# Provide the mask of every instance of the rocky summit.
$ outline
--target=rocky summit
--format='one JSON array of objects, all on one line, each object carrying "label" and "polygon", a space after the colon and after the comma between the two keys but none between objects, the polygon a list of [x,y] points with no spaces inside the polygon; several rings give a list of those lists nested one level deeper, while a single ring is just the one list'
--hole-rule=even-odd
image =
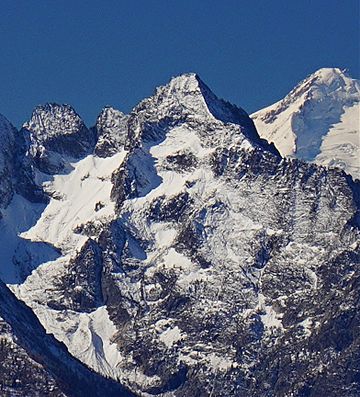
[{"label": "rocky summit", "polygon": [[[313,125],[317,138],[333,119],[322,111],[333,101],[337,116],[354,106],[358,88],[343,89],[345,84],[323,69],[293,91],[273,110],[252,115],[256,125],[266,129],[282,117],[294,103],[312,116],[297,129],[297,154],[289,157],[273,133],[259,135],[253,121],[244,110],[218,98],[195,73],[178,76],[141,102],[127,115],[109,106],[102,109],[94,127],[88,128],[70,105],[49,104],[37,107],[19,132],[4,117],[0,118],[0,373],[0,394],[26,396],[265,397],[357,397],[360,393],[360,231],[360,184],[342,162],[314,162],[315,150],[300,146]],[[337,143],[348,140],[347,121],[337,119]],[[315,117],[307,104],[318,94]],[[293,108],[292,117],[301,117]],[[342,112],[335,106],[346,106]]]}]

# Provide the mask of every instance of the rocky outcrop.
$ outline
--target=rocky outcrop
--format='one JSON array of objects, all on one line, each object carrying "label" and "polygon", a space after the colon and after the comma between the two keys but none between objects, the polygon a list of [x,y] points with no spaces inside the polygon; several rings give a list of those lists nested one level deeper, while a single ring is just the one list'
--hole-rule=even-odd
[{"label": "rocky outcrop", "polygon": [[94,128],[97,138],[97,143],[94,152],[98,157],[108,157],[117,153],[123,149],[125,145],[128,132],[128,124],[127,126],[128,116],[117,110],[111,107],[105,107],[98,117]]},{"label": "rocky outcrop", "polygon": [[103,304],[101,285],[101,277],[102,269],[101,252],[99,247],[93,240],[88,239],[77,254],[69,263],[64,273],[60,277],[56,279],[56,283],[55,287],[60,293],[60,298],[53,301],[48,301],[48,306],[57,310],[63,310],[67,309],[79,312],[91,312]]},{"label": "rocky outcrop", "polygon": [[10,202],[14,193],[13,178],[14,164],[16,148],[16,135],[17,131],[11,124],[4,116],[0,115],[0,208],[6,208]]},{"label": "rocky outcrop", "polygon": [[95,135],[93,131],[88,129],[80,117],[70,105],[59,105],[54,103],[36,107],[33,112],[30,120],[24,124],[21,132],[25,135],[29,146],[28,150],[31,158],[37,168],[42,172],[49,174],[54,174],[68,171],[69,167],[68,160],[77,160],[92,152],[95,144]]}]

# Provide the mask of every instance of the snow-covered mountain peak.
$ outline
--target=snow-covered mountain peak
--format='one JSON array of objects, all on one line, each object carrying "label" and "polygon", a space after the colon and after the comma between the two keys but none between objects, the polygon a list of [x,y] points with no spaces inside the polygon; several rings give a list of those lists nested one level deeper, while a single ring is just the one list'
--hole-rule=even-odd
[{"label": "snow-covered mountain peak", "polygon": [[29,121],[23,124],[22,132],[28,143],[28,154],[33,158],[38,169],[49,174],[61,172],[66,168],[66,162],[70,159],[79,159],[91,151],[95,144],[95,136],[94,131],[88,129],[81,118],[71,106],[65,104],[61,105],[53,103],[49,103],[44,105],[40,105],[35,108]]},{"label": "snow-covered mountain peak", "polygon": [[84,127],[84,123],[72,106],[66,104],[46,103],[48,104],[36,106],[32,113],[30,120],[24,123],[23,127],[30,131],[38,142],[46,141],[50,138],[60,135],[70,135],[77,132],[80,128]]},{"label": "snow-covered mountain peak", "polygon": [[339,68],[320,68],[309,77],[317,77],[319,81],[320,81],[330,87],[335,81],[340,86],[342,86],[347,85],[352,83],[353,79],[347,74],[346,70],[343,70]]},{"label": "snow-covered mountain peak", "polygon": [[324,81],[330,81],[335,79],[336,80],[345,76],[345,71],[339,68],[331,68],[325,67],[319,69],[311,75],[317,77]]},{"label": "snow-covered mountain peak", "polygon": [[[251,119],[244,110],[228,102],[218,98],[200,78],[196,73],[189,73],[172,78],[169,83],[156,89],[154,95],[144,100],[131,112],[129,120],[129,140],[138,139],[145,141],[156,141],[164,139],[164,133],[173,127],[182,125],[195,131],[203,140],[203,144],[209,144],[213,147],[224,143],[228,145],[245,140],[249,146],[260,146],[267,151],[271,151],[277,154],[276,150],[265,141],[260,138]],[[225,128],[228,124],[230,128]]]},{"label": "snow-covered mountain peak", "polygon": [[103,107],[103,109],[97,119],[95,127],[96,132],[97,142],[95,149],[95,154],[100,157],[107,157],[119,152],[124,147],[127,135],[127,124],[128,116],[116,109],[110,106]]},{"label": "snow-covered mountain peak", "polygon": [[244,120],[247,116],[246,112],[242,109],[223,100],[217,97],[212,91],[201,79],[196,73],[188,73],[172,78],[168,84],[157,89],[155,95],[166,96],[168,100],[175,100],[194,115],[201,109],[201,115],[207,118],[214,118],[225,123],[233,123],[242,125]]},{"label": "snow-covered mountain peak", "polygon": [[320,99],[326,96],[330,96],[335,100],[341,100],[346,104],[350,104],[354,101],[359,101],[360,86],[358,81],[348,76],[345,71],[338,68],[321,68],[306,79],[299,85],[299,88],[308,87],[308,94],[306,99],[309,97],[314,100]]},{"label": "snow-covered mountain peak", "polygon": [[358,178],[360,174],[359,158],[360,154],[360,125],[359,121],[360,109],[359,105],[360,99],[360,86],[359,81],[350,77],[343,71],[338,68],[322,68],[309,76],[301,82],[280,101],[255,113],[251,116],[254,121],[260,136],[275,144],[282,155],[294,157],[307,161],[312,161],[326,166],[339,167]]},{"label": "snow-covered mountain peak", "polygon": [[179,75],[172,78],[169,83],[168,86],[171,91],[184,92],[200,92],[199,84],[201,80],[200,80],[199,76],[195,73],[185,73],[180,75]]},{"label": "snow-covered mountain peak", "polygon": [[116,123],[117,119],[125,116],[125,114],[119,110],[111,106],[105,106],[101,111],[98,117],[97,118],[96,124],[100,126],[102,126],[113,127]]},{"label": "snow-covered mountain peak", "polygon": [[201,88],[202,83],[198,76],[194,73],[188,73],[173,78],[165,85],[157,87],[153,96],[144,100],[138,105],[135,107],[134,112],[139,113],[145,111],[148,113],[156,110],[159,114],[159,118],[169,117],[183,120],[187,118],[209,118],[211,115],[206,105]]},{"label": "snow-covered mountain peak", "polygon": [[343,78],[347,78],[345,70],[339,69],[341,68],[335,68],[325,67],[319,69],[309,76],[306,80],[310,79],[314,77],[318,78],[320,81],[328,85],[329,85],[334,81],[340,81],[345,79]]}]

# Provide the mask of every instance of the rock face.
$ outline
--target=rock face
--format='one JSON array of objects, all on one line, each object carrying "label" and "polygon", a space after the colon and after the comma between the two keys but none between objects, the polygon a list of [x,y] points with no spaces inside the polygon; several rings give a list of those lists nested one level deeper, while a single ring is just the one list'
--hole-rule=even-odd
[{"label": "rock face", "polygon": [[[111,108],[104,109],[90,133],[98,137],[97,144],[89,142],[79,158],[71,161],[71,169],[45,178],[55,170],[44,167],[30,147],[28,158],[39,185],[49,196],[49,203],[38,213],[30,204],[35,219],[21,230],[21,237],[28,242],[30,253],[39,242],[57,249],[57,256],[52,258],[46,250],[27,279],[11,286],[15,295],[32,309],[44,328],[67,346],[68,352],[100,374],[113,378],[139,396],[308,397],[344,395],[354,397],[360,393],[359,352],[359,227],[360,185],[339,169],[331,169],[293,159],[283,159],[273,145],[260,138],[251,119],[243,110],[217,98],[196,74],[187,74],[175,78],[142,102],[127,116]],[[53,142],[44,141],[43,147],[65,159],[71,156]],[[4,213],[3,224],[10,217],[18,199],[17,195]],[[55,129],[50,122],[42,132],[47,138]],[[63,132],[60,143],[79,128],[70,128],[69,134]],[[12,326],[15,320],[10,316],[5,320]]]},{"label": "rock face", "polygon": [[360,153],[360,86],[359,81],[351,78],[344,72],[336,68],[322,68],[301,82],[283,99],[278,102],[255,113],[251,116],[254,121],[259,132],[260,136],[275,144],[277,148],[283,156],[289,156],[327,166],[340,168],[344,170],[355,178],[360,178],[360,165],[359,161]]},{"label": "rock face", "polygon": [[101,282],[102,264],[101,253],[97,244],[93,241],[90,238],[82,247],[77,256],[69,262],[65,274],[62,274],[55,285],[61,294],[61,298],[56,300],[47,302],[48,306],[57,310],[63,310],[67,309],[79,312],[89,312],[93,311],[98,307],[104,304],[102,296]]},{"label": "rock face", "polygon": [[13,182],[14,158],[15,157],[16,145],[15,141],[16,139],[16,130],[11,124],[4,116],[0,115],[0,208],[5,208],[10,202],[14,193]]},{"label": "rock face", "polygon": [[[41,186],[37,186],[34,180],[34,174],[29,160],[26,156],[27,149],[24,137],[4,116],[0,115],[0,210],[5,208],[9,205],[14,194],[18,193],[31,202],[40,203],[46,203],[47,199],[43,191]],[[0,216],[1,219],[1,211]]]},{"label": "rock face", "polygon": [[66,170],[67,160],[72,159],[79,159],[89,153],[93,148],[95,144],[95,137],[93,132],[89,131],[79,116],[72,107],[68,105],[48,104],[34,108],[30,121],[24,124],[22,132],[29,142],[29,154],[37,168],[44,173],[53,174],[59,173]]},{"label": "rock face", "polygon": [[100,157],[108,157],[117,153],[124,147],[126,138],[128,134],[127,125],[128,116],[117,110],[111,107],[105,107],[100,114],[97,119],[95,127],[97,142],[94,153]]}]

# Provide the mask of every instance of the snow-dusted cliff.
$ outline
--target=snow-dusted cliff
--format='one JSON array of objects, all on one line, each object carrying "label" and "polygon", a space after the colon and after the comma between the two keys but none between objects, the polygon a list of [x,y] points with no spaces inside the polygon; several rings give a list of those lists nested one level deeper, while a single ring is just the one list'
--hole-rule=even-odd
[{"label": "snow-dusted cliff", "polygon": [[68,161],[78,159],[91,152],[95,144],[95,137],[93,131],[88,130],[81,118],[70,105],[47,104],[35,108],[29,121],[24,124],[22,132],[29,143],[28,150],[29,155],[38,169],[43,172],[53,174],[59,173],[67,171]]}]

